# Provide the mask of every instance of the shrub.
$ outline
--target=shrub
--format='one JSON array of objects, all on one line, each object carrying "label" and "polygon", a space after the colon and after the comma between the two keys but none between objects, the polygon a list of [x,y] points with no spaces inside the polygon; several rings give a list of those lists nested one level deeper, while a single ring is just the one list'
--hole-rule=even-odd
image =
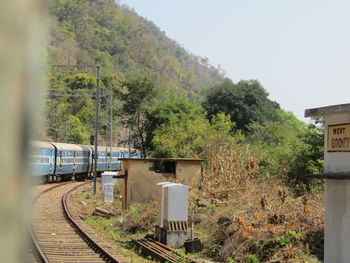
[{"label": "shrub", "polygon": [[260,263],[260,262],[256,256],[256,255],[251,254],[246,257],[248,263]]}]

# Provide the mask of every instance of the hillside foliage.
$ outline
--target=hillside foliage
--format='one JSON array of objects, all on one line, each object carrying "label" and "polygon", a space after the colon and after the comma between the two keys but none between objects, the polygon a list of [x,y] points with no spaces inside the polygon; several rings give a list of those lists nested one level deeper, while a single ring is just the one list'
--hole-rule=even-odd
[{"label": "hillside foliage", "polygon": [[[129,132],[131,118],[127,121],[117,114],[117,110],[122,107],[116,97],[127,83],[147,78],[157,92],[163,90],[184,91],[195,94],[222,81],[223,73],[220,68],[210,65],[208,59],[197,56],[191,54],[175,41],[167,37],[164,31],[160,30],[155,24],[140,16],[133,10],[112,0],[46,0],[46,10],[50,23],[48,48],[46,53],[48,64],[53,65],[61,64],[66,65],[100,65],[102,77],[102,93],[100,113],[101,125],[100,133],[101,143],[106,143],[108,134],[108,128],[112,123],[119,128],[115,133],[113,144],[123,142],[123,146],[134,143],[138,149],[142,144],[138,141],[143,138],[139,136],[125,137]],[[50,89],[58,90],[62,94],[71,94],[67,96],[51,96],[46,108],[47,118],[46,127],[50,127],[47,132],[41,135],[42,139],[65,141],[73,143],[87,143],[93,132],[93,118],[94,104],[93,97],[89,97],[95,89],[96,80],[91,72],[79,72],[73,68],[69,68],[60,73],[50,73],[49,79]],[[111,89],[114,96],[112,121],[107,116]],[[77,93],[83,93],[84,97],[76,98],[70,95]],[[70,125],[72,117],[76,118],[77,125]],[[74,127],[78,125],[82,128],[79,132]],[[80,105],[84,100],[86,105]]]},{"label": "hillside foliage", "polygon": [[[209,65],[207,60],[190,54],[176,42],[166,37],[165,33],[151,22],[141,17],[128,7],[122,6],[111,0],[47,0],[47,10],[51,18],[50,41],[48,48],[49,64],[100,64],[102,69],[101,84],[99,143],[107,143],[111,134],[111,126],[114,126],[112,144],[120,146],[129,146],[140,151],[143,156],[168,157],[195,157],[207,160],[206,164],[210,167],[210,157],[229,145],[245,146],[251,149],[251,153],[258,161],[260,172],[267,177],[281,176],[286,178],[303,192],[310,190],[309,183],[297,175],[321,171],[322,164],[322,134],[316,125],[302,123],[292,114],[281,109],[278,103],[270,100],[268,92],[257,80],[245,80],[235,83],[224,77],[219,70]],[[46,104],[46,136],[51,140],[75,143],[89,143],[90,136],[94,134],[95,103],[94,94],[97,79],[91,73],[67,72],[56,73],[52,72],[48,75],[50,90],[54,90]]]},{"label": "hillside foliage", "polygon": [[84,64],[93,65],[97,64],[101,66],[103,74],[112,73],[122,80],[126,80],[137,77],[147,76],[156,83],[157,87],[166,87],[178,90],[185,90],[193,92],[218,83],[222,80],[223,74],[219,69],[210,65],[207,58],[198,57],[190,54],[175,41],[168,38],[155,24],[136,14],[133,10],[126,6],[122,6],[111,0],[47,0],[49,17],[51,22],[48,55],[49,64]]},{"label": "hillside foliage", "polygon": [[[50,19],[50,35],[47,55],[49,64],[92,65],[101,65],[102,74],[101,81],[99,144],[107,144],[112,131],[112,145],[117,146],[129,146],[139,151],[144,156],[176,158],[180,157],[204,159],[204,172],[192,189],[198,196],[217,200],[233,200],[234,193],[247,203],[232,202],[226,209],[216,211],[232,213],[237,223],[234,227],[215,229],[208,241],[209,246],[208,257],[230,262],[268,262],[286,251],[288,247],[285,243],[294,243],[305,253],[310,252],[297,232],[307,235],[322,229],[319,216],[310,219],[305,198],[310,199],[312,209],[318,212],[316,202],[319,198],[313,194],[321,191],[320,181],[308,181],[302,175],[322,172],[323,159],[323,140],[322,125],[318,123],[307,124],[297,119],[295,115],[282,109],[277,102],[270,100],[267,90],[256,80],[242,80],[236,83],[224,76],[221,70],[210,65],[207,59],[192,55],[151,22],[139,16],[131,9],[112,0],[47,0],[47,9]],[[92,72],[49,72],[47,77],[50,89],[45,107],[46,126],[40,139],[71,143],[88,144],[94,132],[96,79]],[[270,223],[274,211],[278,216],[288,213],[291,217],[278,224]],[[216,222],[204,220],[203,227],[208,229]],[[300,207],[292,213],[293,203],[304,204],[304,210]],[[316,220],[318,229],[310,227],[307,220]],[[269,253],[260,252],[269,245],[273,246]],[[265,199],[271,201],[271,207],[265,206]],[[252,203],[251,210],[245,206]]]}]

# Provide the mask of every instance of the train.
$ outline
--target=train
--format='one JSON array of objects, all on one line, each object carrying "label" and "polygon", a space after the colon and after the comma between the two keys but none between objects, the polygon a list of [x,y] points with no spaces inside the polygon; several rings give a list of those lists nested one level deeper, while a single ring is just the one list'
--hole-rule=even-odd
[{"label": "train", "polygon": [[[30,160],[29,162],[32,169],[32,175],[44,182],[51,182],[68,181],[73,179],[78,180],[82,180],[90,177],[93,171],[95,146],[89,145],[84,145],[63,143],[36,141],[31,141],[31,147]],[[119,147],[97,146],[97,171],[98,175],[105,171],[118,171],[122,169],[122,164],[119,158],[140,157],[139,153],[135,151],[130,152],[125,148]]]}]

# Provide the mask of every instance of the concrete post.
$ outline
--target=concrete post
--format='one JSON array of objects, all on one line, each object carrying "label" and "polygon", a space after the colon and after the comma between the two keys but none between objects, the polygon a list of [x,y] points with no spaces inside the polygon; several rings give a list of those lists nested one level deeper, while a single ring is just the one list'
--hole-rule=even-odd
[{"label": "concrete post", "polygon": [[[343,104],[319,108],[306,110],[305,117],[324,117],[325,123],[325,144],[324,157],[325,193],[325,236],[324,259],[324,263],[348,263],[350,258],[350,166],[350,104]],[[348,178],[338,180],[331,177],[339,174],[349,174]]]},{"label": "concrete post", "polygon": [[103,188],[104,198],[104,202],[107,203],[113,202],[114,196],[114,192],[113,194],[114,189],[114,185],[111,183],[107,183],[105,184],[104,184]]}]

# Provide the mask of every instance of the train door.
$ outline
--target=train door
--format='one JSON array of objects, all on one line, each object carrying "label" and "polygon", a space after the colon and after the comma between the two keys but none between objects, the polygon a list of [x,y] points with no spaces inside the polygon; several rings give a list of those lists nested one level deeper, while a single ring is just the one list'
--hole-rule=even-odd
[{"label": "train door", "polygon": [[73,171],[73,175],[75,175],[76,167],[77,167],[76,162],[77,160],[76,159],[77,155],[76,157],[76,153],[74,150],[73,155],[73,159],[72,157],[73,162],[73,166],[72,171]]},{"label": "train door", "polygon": [[109,170],[111,170],[112,160],[112,156],[111,152],[107,152],[106,156],[107,170],[111,171]]},{"label": "train door", "polygon": [[63,167],[63,155],[61,150],[60,149],[58,156],[58,165],[59,163],[58,176],[61,172]]},{"label": "train door", "polygon": [[51,175],[53,171],[53,167],[54,155],[54,151],[52,150],[48,151],[50,152],[49,159],[49,174],[47,175]]}]

